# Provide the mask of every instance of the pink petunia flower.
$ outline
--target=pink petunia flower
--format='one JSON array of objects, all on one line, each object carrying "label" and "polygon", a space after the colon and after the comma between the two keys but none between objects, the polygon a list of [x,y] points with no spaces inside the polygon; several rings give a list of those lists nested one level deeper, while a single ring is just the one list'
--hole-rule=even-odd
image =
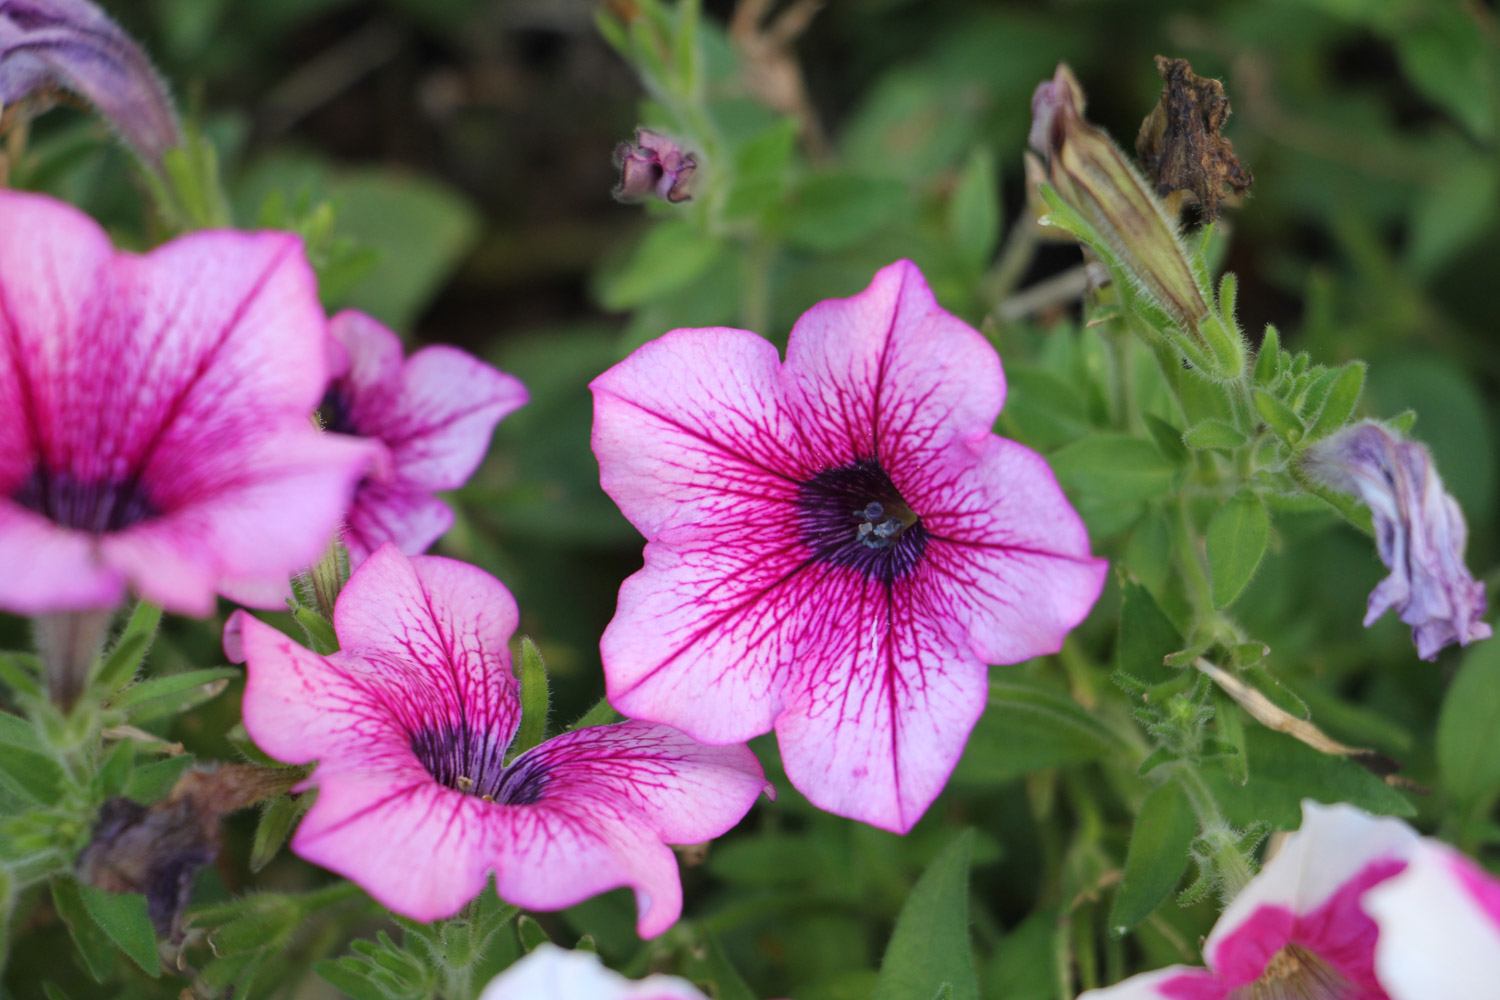
[{"label": "pink petunia flower", "polygon": [[1079,1000],[1250,1000],[1284,997],[1302,1000],[1388,1000],[1375,974],[1375,954],[1378,931],[1368,909],[1369,890],[1401,872],[1421,838],[1408,826],[1397,819],[1372,817],[1348,805],[1324,806],[1309,800],[1303,803],[1303,825],[1229,905],[1203,946],[1207,969],[1176,966],[1134,977],[1114,987],[1084,992]]},{"label": "pink petunia flower", "polygon": [[1432,1000],[1436,998],[1479,998],[1500,996],[1500,882],[1465,856],[1436,841],[1425,840],[1413,854],[1405,871],[1369,892],[1365,906],[1381,930],[1374,957],[1377,974],[1392,1000]]},{"label": "pink petunia flower", "polygon": [[598,955],[590,952],[566,950],[544,942],[490,982],[479,996],[479,1000],[709,1000],[705,995],[685,980],[675,976],[653,975],[639,981],[633,981],[604,966]]},{"label": "pink petunia flower", "polygon": [[267,589],[314,560],[332,536],[356,483],[379,449],[373,444],[316,432],[308,418],[326,386],[324,323],[313,274],[297,237],[281,233],[204,232],[182,237],[146,255],[116,254],[102,228],[75,208],[42,196],[0,191],[0,567],[0,608],[28,615],[114,606],[129,588],[173,611],[206,616],[220,588]]},{"label": "pink petunia flower", "polygon": [[249,666],[242,711],[247,731],[264,751],[288,763],[319,762],[301,789],[318,788],[318,798],[290,842],[296,854],[355,881],[389,909],[422,922],[450,916],[482,890],[492,872],[501,898],[532,910],[559,909],[621,885],[635,889],[642,937],[663,933],[681,914],[681,889],[671,843],[698,843],[720,835],[740,820],[762,790],[771,791],[753,754],[744,746],[706,747],[665,726],[633,721],[567,732],[504,762],[521,717],[508,643],[517,625],[516,603],[501,582],[472,566],[437,557],[408,558],[388,542],[357,568],[337,601],[334,624],[342,651],[322,658],[241,611],[226,624],[225,650]]},{"label": "pink petunia flower", "polygon": [[654,197],[672,204],[689,200],[688,185],[697,167],[696,157],[683,152],[676,142],[665,136],[645,129],[637,129],[636,144],[622,143],[615,150],[615,161],[620,170],[620,179],[613,193],[617,199],[628,202],[639,201]]},{"label": "pink petunia flower", "polygon": [[819,807],[899,832],[910,828],[942,789],[987,701],[989,663],[1009,664],[1054,651],[1095,602],[1105,579],[1105,562],[1090,556],[1086,531],[1040,456],[990,432],[1006,391],[999,358],[980,334],[939,308],[916,266],[904,260],[881,270],[866,292],[816,305],[795,324],[783,364],[772,344],[751,332],[721,328],[676,330],[645,346],[595,380],[594,444],[604,488],[646,538],[645,568],[626,581],[601,646],[611,702],[624,713],[676,726],[707,743],[733,743],[775,728],[789,779]]},{"label": "pink petunia flower", "polygon": [[392,461],[388,474],[370,476],[361,482],[347,516],[344,538],[355,566],[388,540],[408,554],[422,553],[453,525],[453,511],[432,493],[462,487],[482,461],[497,422],[527,402],[527,392],[519,380],[452,346],[427,346],[404,359],[400,338],[372,318],[359,312],[344,311],[329,322],[331,361],[334,377],[319,408],[326,429],[380,440],[388,450]]}]

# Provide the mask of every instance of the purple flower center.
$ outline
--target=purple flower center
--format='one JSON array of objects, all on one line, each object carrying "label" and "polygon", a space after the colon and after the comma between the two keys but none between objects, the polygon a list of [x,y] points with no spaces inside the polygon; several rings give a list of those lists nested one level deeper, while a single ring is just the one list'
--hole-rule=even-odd
[{"label": "purple flower center", "polygon": [[353,421],[349,400],[336,384],[331,384],[317,408],[317,412],[325,430],[329,432],[356,435],[360,433]]},{"label": "purple flower center", "polygon": [[476,732],[465,723],[421,729],[411,737],[411,749],[427,771],[439,783],[455,790],[491,801],[514,805],[531,804],[540,798],[548,782],[546,768],[537,762],[523,761],[517,766],[506,768],[503,759],[507,744],[497,741],[489,732]]},{"label": "purple flower center", "polygon": [[876,459],[867,457],[848,465],[819,472],[799,487],[797,520],[801,536],[811,549],[815,560],[851,568],[888,585],[914,571],[927,544],[928,533]]},{"label": "purple flower center", "polygon": [[53,472],[39,465],[11,496],[15,502],[67,528],[97,533],[119,531],[160,514],[141,485],[133,477],[117,481],[103,480],[82,480],[67,472]]}]

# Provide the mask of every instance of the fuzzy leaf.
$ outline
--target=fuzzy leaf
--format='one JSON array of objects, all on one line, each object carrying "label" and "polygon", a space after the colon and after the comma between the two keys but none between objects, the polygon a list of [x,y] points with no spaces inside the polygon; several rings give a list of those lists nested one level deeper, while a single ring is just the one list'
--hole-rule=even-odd
[{"label": "fuzzy leaf", "polygon": [[94,921],[117,946],[148,975],[155,977],[161,974],[155,934],[150,919],[146,897],[137,893],[115,893],[80,883],[78,889],[84,906]]},{"label": "fuzzy leaf", "polygon": [[95,683],[101,691],[111,694],[129,684],[134,677],[151,645],[163,613],[161,608],[141,600],[136,606],[125,628],[113,648],[103,662]]},{"label": "fuzzy leaf", "polygon": [[979,993],[969,932],[968,904],[970,859],[974,832],[966,830],[958,834],[928,866],[904,903],[885,953],[873,1000],[911,1000],[915,997],[928,997],[946,983],[953,986],[953,1000],[978,1000]]},{"label": "fuzzy leaf", "polygon": [[1253,576],[1263,557],[1269,540],[1270,518],[1262,501],[1253,493],[1241,492],[1223,504],[1210,520],[1206,538],[1206,549],[1212,575],[1212,596],[1216,608],[1224,608],[1233,603]]},{"label": "fuzzy leaf", "polygon": [[1214,419],[1207,419],[1196,424],[1184,433],[1182,440],[1191,449],[1233,449],[1244,445],[1247,441],[1246,436],[1236,428],[1226,422]]},{"label": "fuzzy leaf", "polygon": [[1149,917],[1179,883],[1188,866],[1190,847],[1198,831],[1197,820],[1187,796],[1175,782],[1169,781],[1152,790],[1143,802],[1131,836],[1120,888],[1110,912],[1109,925],[1115,934],[1124,934]]}]

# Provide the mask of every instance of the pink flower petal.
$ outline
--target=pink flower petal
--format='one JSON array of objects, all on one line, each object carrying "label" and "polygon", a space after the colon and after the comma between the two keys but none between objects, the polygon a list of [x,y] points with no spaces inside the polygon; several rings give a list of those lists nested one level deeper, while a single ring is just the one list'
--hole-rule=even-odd
[{"label": "pink flower petal", "polygon": [[951,637],[936,630],[949,610],[925,606],[935,593],[920,572],[888,587],[848,570],[834,570],[802,599],[813,608],[839,608],[840,619],[828,627],[804,632],[795,650],[796,674],[776,726],[788,779],[818,807],[900,833],[910,829],[943,788],[987,702],[988,670],[970,655],[955,650]]},{"label": "pink flower petal", "polygon": [[418,765],[408,769],[340,775],[339,780],[318,780],[318,798],[292,838],[291,847],[301,857],[355,881],[383,906],[412,919],[427,922],[452,916],[485,888],[490,867],[493,805],[437,784]]},{"label": "pink flower petal", "polygon": [[1413,854],[1406,871],[1371,890],[1366,899],[1366,907],[1380,928],[1375,958],[1376,973],[1393,1000],[1430,1000],[1434,998],[1476,998],[1494,995],[1500,980],[1500,882],[1482,871],[1468,859],[1438,842],[1426,841]]},{"label": "pink flower petal", "polygon": [[834,465],[865,456],[878,456],[886,470],[906,469],[915,477],[956,438],[987,436],[1004,403],[1005,383],[998,355],[978,332],[939,307],[919,270],[905,259],[879,270],[868,289],[849,299],[824,301],[812,307],[796,322],[789,340],[784,375],[791,404],[804,420],[798,425],[814,452]]},{"label": "pink flower petal", "polygon": [[1228,989],[1206,970],[1182,966],[1173,966],[1134,976],[1114,986],[1086,991],[1078,996],[1078,1000],[1228,1000]]},{"label": "pink flower petal", "polygon": [[108,607],[125,598],[126,576],[117,568],[99,562],[93,540],[87,535],[65,529],[11,502],[0,500],[0,565],[6,568],[0,575],[0,606],[21,615],[37,615],[85,607]]},{"label": "pink flower petal", "polygon": [[518,380],[457,349],[441,346],[428,347],[403,360],[401,343],[394,333],[364,314],[345,310],[329,322],[330,350],[339,373],[320,408],[330,429],[377,439],[390,451],[391,468],[363,484],[355,498],[346,540],[356,566],[384,541],[392,541],[409,554],[421,553],[452,525],[452,512],[430,494],[462,486],[481,463],[496,422],[527,402],[527,392]]},{"label": "pink flower petal", "polygon": [[424,552],[452,527],[455,514],[447,504],[433,496],[428,489],[396,479],[367,478],[360,485],[353,505],[348,512],[342,538],[350,553],[353,564],[358,566],[385,542],[393,542],[404,554],[415,555]]},{"label": "pink flower petal", "polygon": [[601,459],[601,484],[628,519],[651,541],[671,527],[683,533],[679,538],[700,537],[724,526],[743,533],[789,521],[799,482],[817,469],[804,453],[781,390],[781,366],[775,347],[754,333],[722,328],[673,331],[643,347],[590,383],[596,399],[592,446]]}]

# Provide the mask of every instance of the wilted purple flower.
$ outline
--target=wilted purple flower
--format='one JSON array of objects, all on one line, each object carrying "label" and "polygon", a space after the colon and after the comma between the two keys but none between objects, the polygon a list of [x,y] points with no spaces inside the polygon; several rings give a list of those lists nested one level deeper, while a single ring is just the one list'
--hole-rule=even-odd
[{"label": "wilted purple flower", "polygon": [[623,143],[616,149],[615,160],[621,171],[620,181],[613,193],[621,201],[638,201],[654,196],[676,204],[691,198],[685,188],[697,167],[695,156],[683,153],[677,144],[665,136],[643,129],[637,129],[636,144]]},{"label": "wilted purple flower", "polygon": [[521,722],[521,704],[508,646],[519,619],[515,600],[499,581],[475,567],[435,556],[406,557],[388,542],[356,569],[337,601],[333,622],[342,652],[320,657],[241,611],[225,625],[225,653],[248,664],[243,710],[245,729],[264,751],[285,762],[318,764],[299,790],[318,789],[318,797],[291,840],[291,850],[358,883],[386,907],[415,920],[428,921],[451,916],[483,889],[492,872],[501,898],[530,909],[557,910],[618,886],[636,891],[641,937],[660,935],[679,918],[682,899],[676,859],[667,844],[700,844],[734,827],[768,785],[754,755],[746,746],[705,746],[666,726],[637,721],[571,730],[504,760]]},{"label": "wilted purple flower", "polygon": [[388,448],[391,468],[362,480],[347,515],[344,539],[356,566],[387,540],[409,555],[422,553],[453,525],[453,510],[432,494],[464,485],[482,460],[497,422],[527,401],[527,392],[519,380],[456,348],[440,345],[426,347],[405,358],[399,337],[372,318],[356,311],[344,311],[329,322],[332,379],[319,410],[327,430],[377,439]]},{"label": "wilted purple flower", "polygon": [[183,142],[178,121],[165,86],[142,51],[109,17],[88,0],[0,0],[0,106],[15,103],[35,91],[54,86],[80,95],[118,130],[123,140],[148,162],[159,166],[165,153]]},{"label": "wilted purple flower", "polygon": [[1491,626],[1479,620],[1487,608],[1485,587],[1474,579],[1463,562],[1468,527],[1457,503],[1445,490],[1425,445],[1404,439],[1377,423],[1367,421],[1351,426],[1308,449],[1303,467],[1314,479],[1334,489],[1357,495],[1371,509],[1379,557],[1392,573],[1372,591],[1364,623],[1367,627],[1393,606],[1403,621],[1413,626],[1413,640],[1422,659],[1432,660],[1443,647],[1455,641],[1462,645],[1492,636]]}]

